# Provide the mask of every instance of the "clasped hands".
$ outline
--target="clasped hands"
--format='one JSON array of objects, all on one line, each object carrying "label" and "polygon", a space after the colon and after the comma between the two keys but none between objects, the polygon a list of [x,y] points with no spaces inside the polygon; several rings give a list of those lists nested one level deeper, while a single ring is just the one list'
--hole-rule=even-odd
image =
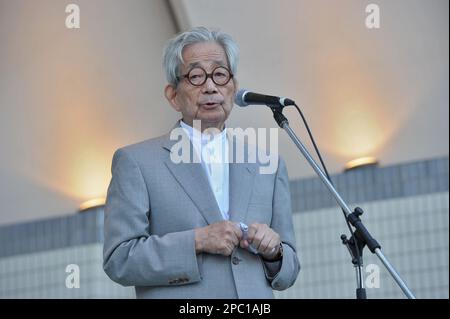
[{"label": "clasped hands", "polygon": [[281,240],[279,234],[265,224],[254,223],[248,226],[248,230],[246,239],[240,227],[239,223],[228,221],[222,221],[202,228],[195,229],[195,245],[196,253],[207,252],[205,253],[218,254],[226,256],[231,255],[235,247],[240,247],[246,250],[251,244],[263,258],[267,260],[274,260],[279,254]]}]

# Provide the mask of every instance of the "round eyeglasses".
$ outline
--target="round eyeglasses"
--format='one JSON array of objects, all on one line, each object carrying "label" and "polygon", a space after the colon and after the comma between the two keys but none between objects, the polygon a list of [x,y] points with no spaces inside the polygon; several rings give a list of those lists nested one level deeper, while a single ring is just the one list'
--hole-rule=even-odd
[{"label": "round eyeglasses", "polygon": [[199,67],[195,67],[191,69],[188,73],[182,76],[182,77],[187,79],[189,83],[195,86],[201,86],[205,84],[208,78],[211,78],[216,85],[223,86],[227,84],[234,75],[225,67],[220,66],[215,68],[212,72],[208,74],[203,68]]}]

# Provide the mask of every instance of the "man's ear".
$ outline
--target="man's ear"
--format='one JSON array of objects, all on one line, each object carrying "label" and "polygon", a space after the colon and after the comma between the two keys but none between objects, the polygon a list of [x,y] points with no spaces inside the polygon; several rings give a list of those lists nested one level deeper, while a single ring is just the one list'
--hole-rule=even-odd
[{"label": "man's ear", "polygon": [[170,84],[168,84],[165,88],[164,92],[166,98],[172,107],[178,112],[182,111],[181,110],[181,109],[178,105],[176,98],[177,97],[177,93],[176,88],[175,88]]},{"label": "man's ear", "polygon": [[238,91],[239,87],[239,83],[237,79],[233,77],[234,87],[234,93],[235,95]]}]

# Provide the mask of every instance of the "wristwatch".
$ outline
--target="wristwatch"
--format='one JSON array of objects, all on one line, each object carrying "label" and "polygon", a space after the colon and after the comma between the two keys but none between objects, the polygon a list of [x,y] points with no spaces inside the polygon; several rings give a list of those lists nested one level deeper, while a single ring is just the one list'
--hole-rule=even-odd
[{"label": "wristwatch", "polygon": [[278,260],[282,259],[283,255],[283,247],[281,242],[280,242],[278,254],[277,255],[274,259],[274,260]]},{"label": "wristwatch", "polygon": [[277,255],[272,258],[274,259],[267,259],[263,257],[264,262],[265,261],[272,262],[281,260],[283,256],[283,247],[281,242],[279,245],[279,249]]}]

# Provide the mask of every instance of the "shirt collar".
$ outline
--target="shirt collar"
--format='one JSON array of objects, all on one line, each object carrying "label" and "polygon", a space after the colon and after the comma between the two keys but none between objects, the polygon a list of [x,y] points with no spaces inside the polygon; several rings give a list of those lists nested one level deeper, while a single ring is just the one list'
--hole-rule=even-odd
[{"label": "shirt collar", "polygon": [[206,145],[211,143],[215,144],[218,142],[223,142],[225,141],[227,136],[226,133],[226,126],[224,126],[224,128],[220,133],[215,135],[211,138],[211,134],[204,134],[202,133],[198,130],[187,124],[181,120],[180,121],[180,126],[188,133],[189,137],[194,144],[200,142],[200,140],[202,145]]}]

